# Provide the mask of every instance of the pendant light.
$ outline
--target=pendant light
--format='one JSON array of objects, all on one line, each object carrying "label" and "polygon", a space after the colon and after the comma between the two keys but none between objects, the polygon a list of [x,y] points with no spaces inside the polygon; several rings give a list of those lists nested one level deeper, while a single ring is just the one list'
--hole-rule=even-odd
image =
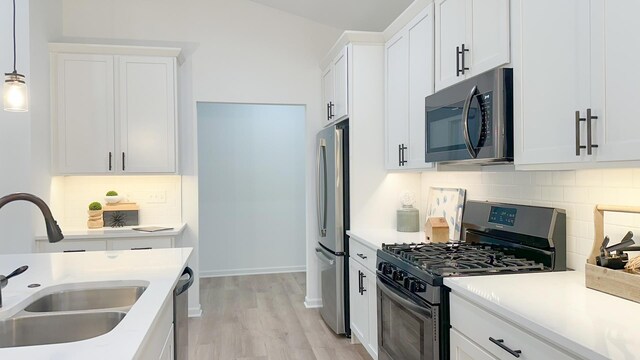
[{"label": "pendant light", "polygon": [[20,112],[24,112],[28,111],[28,100],[27,87],[24,75],[18,73],[16,69],[16,30],[15,26],[16,20],[16,7],[15,0],[13,0],[13,72],[9,73],[5,73],[5,80],[3,88],[3,93],[4,111]]}]

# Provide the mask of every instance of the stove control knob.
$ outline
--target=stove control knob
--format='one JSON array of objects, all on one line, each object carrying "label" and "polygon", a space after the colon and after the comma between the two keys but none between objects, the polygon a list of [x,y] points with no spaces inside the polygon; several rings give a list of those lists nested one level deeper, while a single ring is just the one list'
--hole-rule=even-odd
[{"label": "stove control knob", "polygon": [[395,270],[392,274],[392,277],[394,281],[403,281],[406,275],[407,274],[403,271],[399,270]]},{"label": "stove control knob", "polygon": [[395,266],[388,264],[385,266],[384,266],[382,271],[384,275],[391,275],[395,270],[396,269]]},{"label": "stove control knob", "polygon": [[414,278],[406,277],[405,276],[403,283],[403,287],[408,290],[410,290],[412,284],[415,280]]},{"label": "stove control knob", "polygon": [[421,281],[414,278],[405,278],[403,284],[404,288],[408,290],[412,293],[416,293],[425,292],[426,290],[426,285],[422,282]]}]

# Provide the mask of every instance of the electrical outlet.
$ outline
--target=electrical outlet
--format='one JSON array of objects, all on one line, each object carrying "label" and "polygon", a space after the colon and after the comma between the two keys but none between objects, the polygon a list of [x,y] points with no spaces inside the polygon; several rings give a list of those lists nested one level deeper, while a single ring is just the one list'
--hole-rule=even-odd
[{"label": "electrical outlet", "polygon": [[162,191],[157,191],[159,192],[148,192],[147,195],[147,203],[166,203],[166,192]]}]

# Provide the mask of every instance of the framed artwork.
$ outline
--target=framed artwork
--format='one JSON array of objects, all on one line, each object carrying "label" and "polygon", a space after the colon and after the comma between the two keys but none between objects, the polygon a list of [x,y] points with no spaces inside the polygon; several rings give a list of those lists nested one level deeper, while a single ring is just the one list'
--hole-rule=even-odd
[{"label": "framed artwork", "polygon": [[449,188],[431,187],[428,194],[425,223],[429,217],[444,217],[449,227],[449,241],[459,241],[461,232],[462,218],[466,195],[466,190],[461,188]]}]

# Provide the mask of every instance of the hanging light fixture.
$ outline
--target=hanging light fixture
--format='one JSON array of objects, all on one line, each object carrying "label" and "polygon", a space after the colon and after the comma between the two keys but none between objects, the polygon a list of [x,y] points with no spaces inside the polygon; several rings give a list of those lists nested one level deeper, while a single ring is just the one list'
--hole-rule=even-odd
[{"label": "hanging light fixture", "polygon": [[4,111],[20,112],[24,112],[28,111],[28,101],[27,86],[25,80],[25,76],[17,72],[16,67],[16,7],[15,0],[13,0],[13,72],[9,73],[5,73],[5,80],[3,88],[3,93]]}]

